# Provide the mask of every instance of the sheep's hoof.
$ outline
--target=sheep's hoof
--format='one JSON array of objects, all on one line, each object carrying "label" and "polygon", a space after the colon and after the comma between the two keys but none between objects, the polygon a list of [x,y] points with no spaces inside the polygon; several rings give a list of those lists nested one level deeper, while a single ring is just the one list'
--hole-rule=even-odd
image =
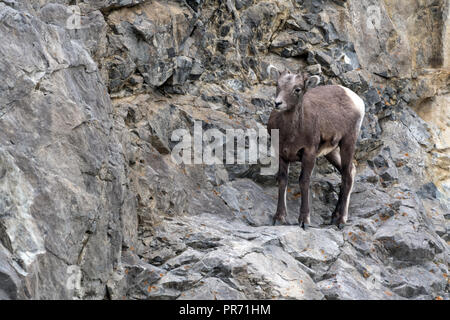
[{"label": "sheep's hoof", "polygon": [[337,215],[333,215],[331,221],[331,225],[335,225],[339,230],[341,230],[345,227],[346,223]]},{"label": "sheep's hoof", "polygon": [[298,221],[299,225],[302,229],[306,230],[310,227],[309,218],[307,215],[304,215],[300,214]]},{"label": "sheep's hoof", "polygon": [[273,226],[282,225],[286,224],[286,219],[283,217],[279,217],[281,218],[274,217],[273,220]]}]

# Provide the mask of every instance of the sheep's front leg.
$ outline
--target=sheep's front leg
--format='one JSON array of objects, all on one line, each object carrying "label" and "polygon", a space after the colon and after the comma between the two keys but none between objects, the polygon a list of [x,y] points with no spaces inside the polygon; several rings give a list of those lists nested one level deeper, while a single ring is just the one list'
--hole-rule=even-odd
[{"label": "sheep's front leg", "polygon": [[309,196],[309,192],[310,180],[312,172],[314,168],[316,156],[314,152],[308,152],[305,150],[302,157],[302,169],[299,181],[301,196],[301,200],[300,213],[298,221],[299,222],[299,226],[305,229],[310,225],[310,219]]},{"label": "sheep's front leg", "polygon": [[277,177],[279,190],[278,195],[278,199],[277,210],[275,215],[273,219],[274,226],[278,220],[282,223],[285,223],[287,213],[286,200],[286,191],[288,183],[289,163],[280,157],[279,160],[279,168]]}]

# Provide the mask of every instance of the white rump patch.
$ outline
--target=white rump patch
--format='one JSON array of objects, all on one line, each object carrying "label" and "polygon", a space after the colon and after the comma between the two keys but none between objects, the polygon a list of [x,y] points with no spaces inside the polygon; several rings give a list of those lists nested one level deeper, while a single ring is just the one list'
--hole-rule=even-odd
[{"label": "white rump patch", "polygon": [[344,89],[347,95],[352,101],[354,105],[362,116],[364,116],[365,112],[365,105],[363,100],[354,92],[346,87],[340,86],[340,87]]},{"label": "white rump patch", "polygon": [[365,105],[363,100],[354,92],[346,87],[340,86],[340,87],[344,89],[347,95],[351,100],[352,101],[355,108],[360,114],[361,116],[361,118],[358,125],[358,129],[360,129],[365,113]]}]

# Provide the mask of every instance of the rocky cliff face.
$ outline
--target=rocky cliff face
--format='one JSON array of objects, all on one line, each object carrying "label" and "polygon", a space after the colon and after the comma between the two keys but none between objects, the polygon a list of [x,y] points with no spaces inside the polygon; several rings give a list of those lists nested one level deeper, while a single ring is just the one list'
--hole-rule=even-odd
[{"label": "rocky cliff face", "polygon": [[[0,299],[226,299],[448,299],[450,172],[450,94],[449,1],[333,0],[97,0],[93,1],[47,0],[1,0],[0,5],[0,199]],[[272,108],[276,76],[270,66],[321,75],[322,82],[341,84],[355,90],[366,102],[366,114],[356,156],[358,172],[350,206],[350,221],[342,231],[327,225],[338,196],[340,177],[324,160],[318,160],[312,183],[312,222],[317,226],[305,232],[294,225],[299,208],[298,165],[292,169],[288,196],[289,226],[270,226],[278,194],[274,177],[260,176],[258,165],[176,165],[169,155],[174,146],[170,136],[177,127],[192,130],[194,121],[201,120],[204,128],[241,129],[264,127]]]}]

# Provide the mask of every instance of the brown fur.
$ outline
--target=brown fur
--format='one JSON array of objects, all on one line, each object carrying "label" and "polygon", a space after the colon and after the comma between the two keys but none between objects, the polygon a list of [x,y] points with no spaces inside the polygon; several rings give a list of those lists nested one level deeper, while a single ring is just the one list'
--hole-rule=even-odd
[{"label": "brown fur", "polygon": [[272,111],[268,124],[268,130],[279,129],[280,148],[279,152],[280,164],[278,176],[279,188],[279,194],[277,211],[274,217],[274,223],[278,220],[284,221],[286,214],[285,194],[286,190],[289,162],[302,161],[302,172],[299,180],[302,199],[299,220],[300,225],[304,227],[309,224],[309,184],[316,157],[325,152],[326,157],[339,171],[342,175],[342,185],[338,203],[332,217],[332,222],[339,225],[346,223],[349,197],[351,191],[355,169],[352,161],[362,116],[358,109],[343,87],[334,85],[320,86],[308,90],[308,78],[304,75],[295,75],[284,72],[278,80],[276,105],[285,105],[285,110],[279,111]]}]

